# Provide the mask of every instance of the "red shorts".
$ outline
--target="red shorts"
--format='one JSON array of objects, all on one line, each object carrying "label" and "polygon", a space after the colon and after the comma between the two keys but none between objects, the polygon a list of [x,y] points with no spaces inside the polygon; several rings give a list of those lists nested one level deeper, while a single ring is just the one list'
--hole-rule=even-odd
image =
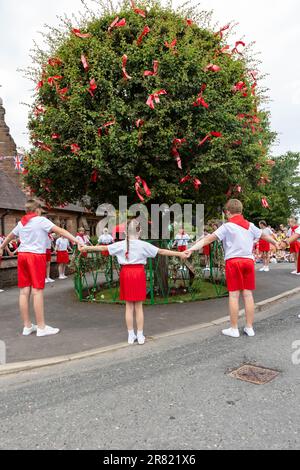
[{"label": "red shorts", "polygon": [[69,264],[69,255],[67,251],[58,251],[57,254],[57,264]]},{"label": "red shorts", "polygon": [[270,252],[270,243],[264,240],[260,240],[259,243],[259,252],[263,253],[266,252]]},{"label": "red shorts", "polygon": [[31,287],[37,289],[44,289],[45,285],[46,271],[46,254],[42,254],[24,253],[20,252],[18,258],[18,287],[21,288]]},{"label": "red shorts", "polygon": [[46,252],[46,259],[47,263],[50,262],[51,262],[52,256],[52,254],[51,249],[47,249]]},{"label": "red shorts", "polygon": [[208,245],[204,247],[203,250],[203,254],[206,256],[210,256],[211,250],[211,249],[210,245]]},{"label": "red shorts", "polygon": [[179,252],[183,252],[187,251],[187,246],[178,246],[178,250]]},{"label": "red shorts", "polygon": [[147,293],[146,282],[146,274],[144,265],[126,265],[122,267],[120,274],[120,301],[137,302],[145,302]]},{"label": "red shorts", "polygon": [[255,272],[255,268],[254,261],[250,259],[234,258],[226,262],[226,278],[228,290],[230,292],[240,291],[247,290],[253,291],[256,289]]},{"label": "red shorts", "polygon": [[290,246],[290,252],[291,254],[298,253],[300,252],[300,243],[296,241],[296,242],[291,243]]}]

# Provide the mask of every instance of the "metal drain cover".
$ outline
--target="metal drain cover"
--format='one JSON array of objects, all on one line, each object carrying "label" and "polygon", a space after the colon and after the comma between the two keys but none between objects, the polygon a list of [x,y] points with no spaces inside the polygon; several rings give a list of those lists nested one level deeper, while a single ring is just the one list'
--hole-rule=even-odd
[{"label": "metal drain cover", "polygon": [[259,385],[263,385],[268,383],[275,379],[280,373],[280,372],[266,368],[258,366],[251,365],[247,364],[249,365],[244,365],[233,371],[229,373],[229,376],[242,381],[249,382],[253,384]]}]

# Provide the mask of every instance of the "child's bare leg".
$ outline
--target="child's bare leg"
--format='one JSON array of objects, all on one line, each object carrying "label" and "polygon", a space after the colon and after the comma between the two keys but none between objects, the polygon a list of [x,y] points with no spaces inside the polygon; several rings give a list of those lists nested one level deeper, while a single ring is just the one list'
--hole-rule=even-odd
[{"label": "child's bare leg", "polygon": [[253,328],[254,319],[255,307],[254,299],[252,291],[246,290],[244,291],[243,292],[243,296],[245,308],[246,316],[246,327],[249,328]]},{"label": "child's bare leg", "polygon": [[49,279],[50,277],[50,272],[51,264],[49,261],[47,264],[46,278]]},{"label": "child's bare leg", "polygon": [[229,295],[229,307],[231,323],[231,327],[234,329],[238,329],[239,309],[239,298],[240,294],[239,290],[234,292],[230,292]]},{"label": "child's bare leg", "polygon": [[19,304],[21,316],[25,327],[27,328],[31,328],[32,324],[30,320],[30,316],[29,307],[30,300],[31,288],[27,287],[20,290]]},{"label": "child's bare leg", "polygon": [[141,302],[136,302],[135,304],[136,320],[137,324],[137,328],[138,332],[143,332],[144,328],[144,320],[143,303]]},{"label": "child's bare leg", "polygon": [[132,302],[126,302],[126,323],[128,331],[133,331],[134,329],[133,317],[134,311],[134,303]]},{"label": "child's bare leg", "polygon": [[62,264],[62,276],[65,276],[65,272],[66,266],[65,264]]},{"label": "child's bare leg", "polygon": [[44,329],[45,328],[44,309],[44,293],[42,289],[32,289],[33,301],[33,303],[36,319],[37,324],[40,329]]}]

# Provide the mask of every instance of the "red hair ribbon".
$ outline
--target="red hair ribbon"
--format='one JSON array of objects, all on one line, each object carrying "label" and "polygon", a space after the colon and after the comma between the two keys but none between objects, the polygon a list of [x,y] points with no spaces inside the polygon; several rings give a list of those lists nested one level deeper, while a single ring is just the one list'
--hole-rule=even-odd
[{"label": "red hair ribbon", "polygon": [[126,80],[130,80],[132,79],[131,75],[130,77],[126,70],[126,66],[128,59],[127,55],[123,55],[122,60],[122,68],[123,78]]},{"label": "red hair ribbon", "polygon": [[144,72],[144,77],[149,76],[157,76],[158,73],[159,63],[157,60],[154,60],[153,63],[153,71],[150,71],[148,70]]},{"label": "red hair ribbon", "polygon": [[87,60],[84,54],[82,54],[81,57],[81,61],[85,71],[88,71],[89,69],[89,65]]},{"label": "red hair ribbon", "polygon": [[206,66],[204,70],[205,72],[209,71],[214,72],[219,72],[221,69],[221,67],[213,64],[209,64],[207,67]]},{"label": "red hair ribbon", "polygon": [[195,189],[195,190],[199,191],[200,188],[202,184],[200,180],[199,179],[195,177],[190,177],[192,176],[188,175],[187,176],[181,179],[180,184],[184,184],[190,181],[192,181],[193,185]]},{"label": "red hair ribbon", "polygon": [[45,113],[46,111],[45,107],[41,105],[40,105],[36,106],[36,107],[34,111],[35,116],[38,117],[40,115]]},{"label": "red hair ribbon", "polygon": [[165,90],[160,90],[150,95],[146,103],[151,109],[155,109],[155,105],[154,103],[158,104],[159,102],[160,104],[160,100],[159,96],[162,95],[167,95],[167,91]]},{"label": "red hair ribbon", "polygon": [[203,84],[201,88],[200,92],[197,99],[193,104],[194,107],[202,106],[206,108],[210,107],[209,106],[205,101],[203,97],[203,92],[206,90],[207,86],[206,84]]},{"label": "red hair ribbon", "polygon": [[114,121],[110,121],[106,123],[101,127],[98,130],[98,134],[100,137],[104,134],[102,134],[103,132],[103,128],[105,131],[107,135],[108,133],[108,129],[109,127],[114,125],[116,124],[116,120],[112,120]]},{"label": "red hair ribbon", "polygon": [[151,30],[150,29],[148,26],[145,26],[143,31],[140,36],[139,36],[137,40],[137,44],[140,45],[142,43],[144,36],[145,36],[150,33]]},{"label": "red hair ribbon", "polygon": [[167,42],[167,41],[163,44],[168,48],[174,50],[177,44],[177,40],[176,38],[170,43]]},{"label": "red hair ribbon", "polygon": [[262,198],[261,203],[262,203],[262,207],[268,209],[270,208],[268,201],[266,198]]},{"label": "red hair ribbon", "polygon": [[116,17],[114,21],[111,24],[108,29],[108,32],[112,32],[110,31],[114,28],[118,28],[126,26],[126,19],[124,18],[119,21],[119,17]]},{"label": "red hair ribbon", "polygon": [[63,62],[58,58],[53,58],[49,59],[48,63],[49,65],[55,67],[53,66],[58,66],[63,64]]},{"label": "red hair ribbon", "polygon": [[178,150],[181,148],[184,143],[186,143],[186,139],[179,139],[177,138],[173,140],[173,146],[171,150],[171,153],[174,158],[175,158],[179,169],[182,170],[182,163],[179,152]]},{"label": "red hair ribbon", "polygon": [[132,0],[130,1],[132,10],[137,14],[144,18],[146,18],[146,13],[145,11],[140,9],[136,7],[135,2]]},{"label": "red hair ribbon", "polygon": [[95,79],[92,79],[91,78],[89,87],[88,91],[92,97],[94,97],[94,93],[97,88],[97,85]]},{"label": "red hair ribbon", "polygon": [[36,141],[35,143],[34,141],[34,145],[42,150],[49,152],[52,152],[52,147],[51,147],[40,141]]},{"label": "red hair ribbon", "polygon": [[72,29],[72,33],[76,36],[80,38],[84,38],[83,39],[92,37],[93,36],[89,33],[80,33],[82,32],[78,29]]},{"label": "red hair ribbon", "polygon": [[210,132],[203,140],[199,142],[199,146],[202,146],[206,141],[210,141],[212,138],[213,137],[219,138],[223,137],[222,133],[218,132]]},{"label": "red hair ribbon", "polygon": [[232,49],[232,54],[239,53],[237,54],[242,55],[242,51],[241,53],[238,49],[239,46],[241,46],[245,47],[247,45],[242,41],[237,41],[235,44],[235,46],[233,50]]},{"label": "red hair ribbon", "polygon": [[216,36],[220,35],[221,40],[223,37],[223,33],[230,28],[230,24],[227,25],[223,27],[217,32],[215,33],[215,37]]},{"label": "red hair ribbon", "polygon": [[91,182],[96,183],[98,180],[99,174],[97,170],[94,170],[91,175]]},{"label": "red hair ribbon", "polygon": [[[146,201],[145,200],[141,193],[141,190],[143,189],[144,192],[147,197],[151,197],[151,191],[148,186],[146,182],[140,176],[136,176],[138,177],[135,177],[136,182],[135,185],[135,189],[138,196],[141,201],[142,202]],[[141,187],[142,185],[142,188]]]},{"label": "red hair ribbon", "polygon": [[186,22],[187,26],[192,26],[194,23],[192,19],[186,19]]},{"label": "red hair ribbon", "polygon": [[74,154],[78,154],[80,150],[81,150],[79,145],[75,143],[76,144],[71,144],[71,152]]},{"label": "red hair ribbon", "polygon": [[51,137],[54,141],[55,140],[60,139],[61,136],[59,135],[61,134],[53,133]]}]

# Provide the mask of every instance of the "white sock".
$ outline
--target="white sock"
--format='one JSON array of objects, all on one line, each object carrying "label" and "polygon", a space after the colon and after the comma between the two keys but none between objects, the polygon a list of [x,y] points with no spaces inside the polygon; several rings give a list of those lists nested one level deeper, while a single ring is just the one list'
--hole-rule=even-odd
[{"label": "white sock", "polygon": [[141,331],[137,331],[137,336],[139,337],[144,336],[144,334],[143,330]]},{"label": "white sock", "polygon": [[134,330],[128,330],[128,334],[131,336],[134,336],[135,334]]}]

